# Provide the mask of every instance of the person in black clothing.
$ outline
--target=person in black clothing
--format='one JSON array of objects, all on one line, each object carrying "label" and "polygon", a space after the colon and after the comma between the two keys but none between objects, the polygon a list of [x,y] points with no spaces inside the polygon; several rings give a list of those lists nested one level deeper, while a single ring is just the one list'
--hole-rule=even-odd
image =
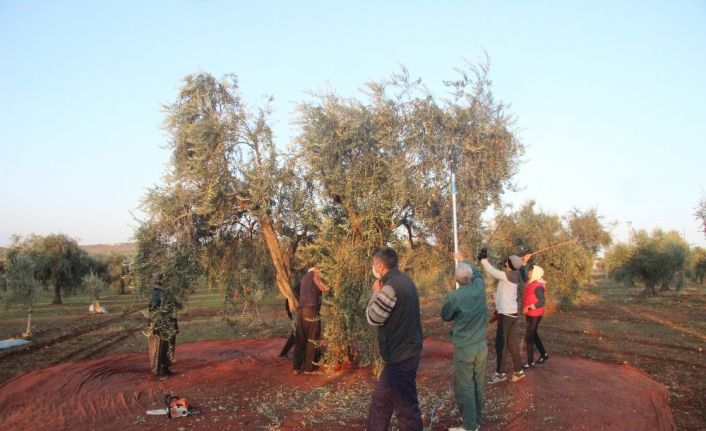
[{"label": "person in black clothing", "polygon": [[320,311],[321,301],[321,295],[328,290],[319,278],[318,269],[314,264],[309,264],[307,272],[301,280],[299,288],[299,302],[297,312],[297,317],[293,363],[293,375],[315,373],[315,362],[319,359],[320,351],[321,329]]},{"label": "person in black clothing", "polygon": [[366,318],[369,324],[377,327],[380,353],[385,366],[375,386],[367,418],[367,431],[383,431],[389,428],[392,415],[396,412],[398,426],[401,431],[422,431],[422,424],[416,385],[416,375],[420,360],[423,342],[418,291],[413,281],[398,269],[398,256],[395,250],[389,247],[384,247],[374,250],[372,258],[372,269],[376,279],[372,288],[373,293],[366,309]]},{"label": "person in black clothing", "polygon": [[[294,317],[289,305],[289,301],[285,298],[285,310],[289,318],[290,322],[291,330],[285,344],[282,349],[279,355],[279,358],[284,359],[288,359],[288,353],[290,349],[294,346],[296,338],[296,321],[292,319]],[[296,299],[299,300],[299,291],[300,293],[299,283],[296,283],[295,287],[293,290]]]},{"label": "person in black clothing", "polygon": [[163,273],[156,273],[154,280],[154,286],[152,290],[149,306],[150,324],[148,334],[148,350],[150,361],[150,369],[153,375],[164,376],[174,374],[169,368],[174,359],[176,335],[178,332],[178,328],[176,316],[176,309],[179,305],[174,301],[165,301],[165,293],[162,287]]}]

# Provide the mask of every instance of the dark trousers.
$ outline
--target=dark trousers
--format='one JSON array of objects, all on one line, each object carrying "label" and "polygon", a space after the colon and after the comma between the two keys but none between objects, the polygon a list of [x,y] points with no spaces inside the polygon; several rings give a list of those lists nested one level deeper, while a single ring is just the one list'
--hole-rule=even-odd
[{"label": "dark trousers", "polygon": [[284,304],[286,312],[290,320],[290,325],[292,328],[280,354],[283,357],[287,355],[289,351],[294,345],[296,337],[295,326],[296,322],[292,322],[293,316],[289,308],[288,300],[285,299]]},{"label": "dark trousers", "polygon": [[169,340],[165,340],[156,334],[151,334],[148,339],[148,351],[150,362],[150,367],[152,374],[162,376],[170,372],[169,367],[171,364],[171,360],[174,356],[175,342],[177,336],[172,336]]},{"label": "dark trousers", "polygon": [[321,336],[321,324],[318,307],[302,307],[298,310],[297,317],[296,334],[295,339],[293,365],[293,370],[300,370],[309,372],[314,370],[314,362],[319,360],[319,348]]},{"label": "dark trousers", "polygon": [[369,410],[366,431],[386,431],[389,427],[393,412],[396,412],[399,431],[422,431],[421,415],[418,402],[416,383],[416,375],[420,360],[420,354],[399,362],[385,364],[379,380],[375,386]]},{"label": "dark trousers", "polygon": [[538,326],[542,319],[542,316],[526,316],[525,347],[526,345],[527,359],[528,363],[534,363],[534,347],[536,346],[541,356],[545,356],[546,352],[538,333]]},{"label": "dark trousers", "polygon": [[296,335],[294,330],[292,330],[289,335],[284,346],[283,346],[282,350],[279,355],[280,356],[286,356],[291,348],[295,345]]},{"label": "dark trousers", "polygon": [[506,350],[508,350],[512,358],[514,372],[521,371],[521,360],[519,350],[519,344],[516,340],[512,331],[518,317],[501,314],[498,315],[497,329],[495,343],[497,358],[496,372],[502,373],[505,367],[507,356]]}]

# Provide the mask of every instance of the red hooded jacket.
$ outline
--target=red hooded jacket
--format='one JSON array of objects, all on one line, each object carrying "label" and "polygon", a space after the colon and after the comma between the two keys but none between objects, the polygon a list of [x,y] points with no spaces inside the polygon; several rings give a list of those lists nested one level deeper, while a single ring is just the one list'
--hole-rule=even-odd
[{"label": "red hooded jacket", "polygon": [[[524,289],[523,302],[522,308],[528,307],[530,305],[539,303],[539,299],[536,294],[536,289],[540,287],[544,288],[544,292],[546,296],[546,288],[545,284],[543,280],[536,280],[526,285]],[[543,315],[544,307],[539,307],[533,310],[529,309],[524,315],[536,317]]]}]

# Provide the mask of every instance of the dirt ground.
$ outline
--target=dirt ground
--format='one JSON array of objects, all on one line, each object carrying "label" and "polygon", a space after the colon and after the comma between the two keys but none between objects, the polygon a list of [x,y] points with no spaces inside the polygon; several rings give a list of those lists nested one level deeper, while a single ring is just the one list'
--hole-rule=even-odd
[{"label": "dirt ground", "polygon": [[[32,425],[4,426],[19,423],[16,409],[33,418],[45,410],[67,422],[65,429],[75,429],[71,424],[83,410],[88,421],[78,429],[200,429],[203,423],[229,429],[362,429],[373,384],[369,369],[334,370],[325,375],[292,380],[289,363],[275,359],[271,349],[276,350],[289,328],[279,297],[260,306],[259,312],[237,313],[236,325],[228,325],[222,318],[222,299],[217,292],[198,291],[191,297],[186,309],[180,314],[176,369],[180,374],[166,381],[154,381],[147,374],[146,340],[142,333],[147,321],[139,311],[145,301],[133,295],[117,295],[101,301],[112,313],[104,315],[86,315],[89,299],[68,298],[64,306],[42,305],[35,309],[32,345],[0,351],[0,429],[37,429]],[[582,394],[595,386],[600,400],[616,391],[613,383],[596,387],[603,375],[584,383],[578,395],[547,390],[544,380],[558,378],[558,367],[581,363],[578,372],[565,370],[566,379],[579,375],[586,364],[599,364],[606,370],[640,372],[667,387],[668,401],[678,430],[703,431],[706,418],[706,288],[696,285],[679,292],[662,292],[658,298],[641,298],[639,287],[627,289],[597,276],[595,283],[582,289],[576,307],[547,314],[539,329],[552,359],[519,383],[486,387],[486,429],[515,429],[529,420],[514,407],[527,405],[544,429],[589,429],[590,419],[567,426],[565,416],[572,417],[575,405],[554,404],[553,395],[576,402],[588,396]],[[451,386],[452,366],[446,347],[435,353],[434,344],[448,340],[449,326],[439,319],[440,300],[433,295],[422,300],[423,326],[427,343],[419,375],[420,403],[428,431],[459,424]],[[145,409],[157,407],[164,392],[186,396],[205,410],[201,416],[174,421],[144,416]],[[0,339],[10,338],[23,331],[27,315],[21,310],[3,310],[0,316]],[[132,392],[103,392],[104,386],[121,387],[122,381],[130,382]],[[53,391],[61,390],[61,402],[42,403]],[[514,332],[519,338],[524,332],[524,322],[520,318]],[[495,326],[487,329],[491,357]],[[189,360],[208,365],[201,376],[199,366],[189,366]],[[40,389],[26,387],[27,379],[36,379]],[[598,425],[595,429],[631,429]],[[14,401],[29,400],[24,408]],[[208,373],[224,370],[217,378]],[[322,314],[326,326],[326,306]],[[605,371],[608,378],[616,372]]]},{"label": "dirt ground", "polygon": [[[149,376],[146,353],[126,353],[96,359],[66,363],[32,371],[0,384],[0,416],[3,429],[24,430],[91,430],[211,430],[217,428],[221,430],[363,430],[373,382],[370,370],[353,368],[326,371],[323,375],[293,376],[290,362],[276,357],[285,339],[271,338],[259,340],[220,340],[178,344],[174,376],[161,380]],[[526,378],[516,383],[505,382],[487,388],[485,430],[676,430],[669,404],[667,387],[631,366],[610,364],[581,358],[552,355],[549,361],[530,370]],[[418,379],[420,405],[426,430],[443,430],[460,423],[453,396],[452,345],[445,341],[426,339]],[[176,419],[145,415],[146,410],[160,407],[162,396],[167,393],[184,397],[202,410],[200,415]]]}]

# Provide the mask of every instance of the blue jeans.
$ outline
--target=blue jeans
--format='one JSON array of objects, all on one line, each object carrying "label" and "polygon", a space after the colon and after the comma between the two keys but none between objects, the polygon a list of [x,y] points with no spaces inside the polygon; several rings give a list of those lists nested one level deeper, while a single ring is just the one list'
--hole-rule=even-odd
[{"label": "blue jeans", "polygon": [[472,430],[480,425],[484,403],[484,390],[486,374],[487,356],[488,350],[486,342],[482,342],[474,345],[462,347],[455,346],[454,352],[455,384],[455,395],[458,407],[463,419],[463,429]]},{"label": "blue jeans", "polygon": [[410,358],[394,363],[385,364],[381,376],[374,389],[367,420],[367,431],[386,431],[389,427],[393,412],[396,412],[397,420],[400,431],[422,431],[421,414],[419,410],[416,383],[416,375],[420,360],[420,354]]}]

